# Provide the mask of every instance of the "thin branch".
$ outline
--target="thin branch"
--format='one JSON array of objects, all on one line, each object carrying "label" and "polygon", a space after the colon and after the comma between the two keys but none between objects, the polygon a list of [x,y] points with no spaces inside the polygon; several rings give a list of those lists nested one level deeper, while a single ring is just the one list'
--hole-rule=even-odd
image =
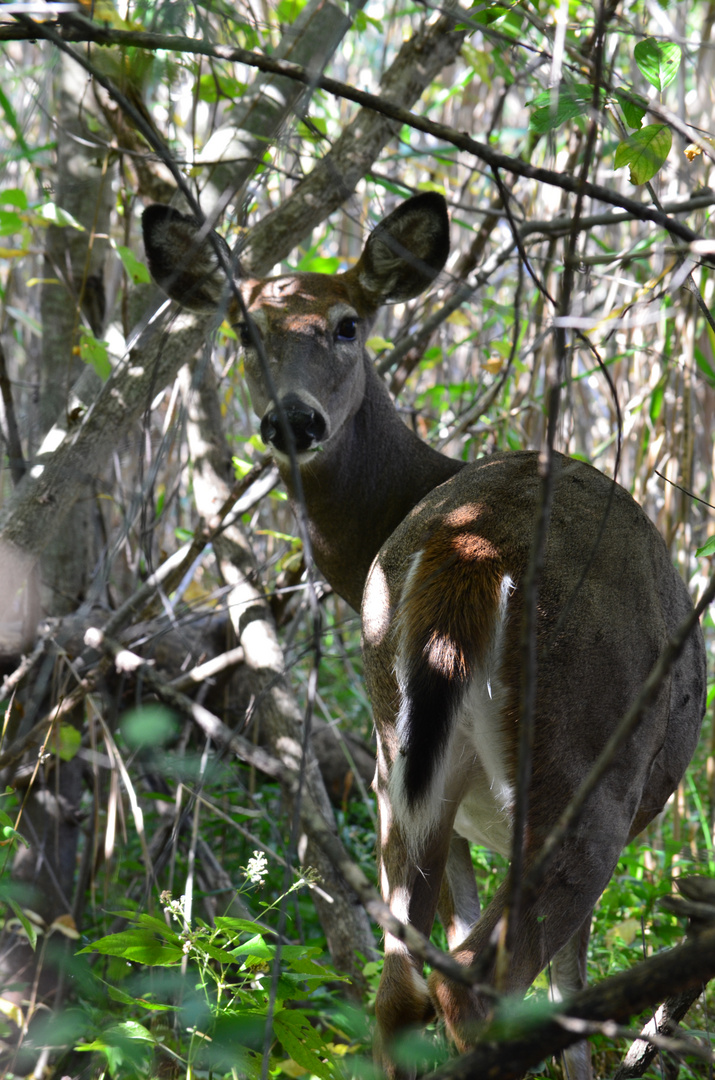
[{"label": "thin branch", "polygon": [[478,1046],[471,1052],[429,1074],[423,1080],[471,1080],[475,1077],[488,1077],[492,1080],[519,1080],[530,1066],[580,1040],[595,1025],[608,1034],[610,1022],[614,1025],[610,1030],[615,1035],[621,1033],[615,1025],[659,1003],[676,986],[680,989],[703,986],[715,976],[715,930],[709,930],[675,948],[649,958],[627,971],[619,973],[590,988],[575,995],[568,1004],[555,1007],[546,1015],[540,1014],[538,1022],[528,1014],[519,1021],[512,1013],[507,1024],[508,1038],[504,1037],[505,1027],[504,1018],[498,1018],[481,1032]]},{"label": "thin branch", "polygon": [[0,392],[2,396],[7,430],[5,434],[8,452],[8,456],[13,483],[17,485],[24,475],[27,467],[23,454],[15,410],[10,380],[7,370],[5,352],[0,343]]},{"label": "thin branch", "polygon": [[[646,220],[666,229],[688,243],[698,239],[698,234],[686,226],[674,221],[665,213],[621,194],[615,190],[562,173],[532,165],[519,158],[507,156],[451,127],[419,116],[377,95],[361,91],[350,85],[324,76],[316,79],[314,74],[304,67],[236,47],[213,45],[188,37],[129,31],[113,30],[74,20],[64,36],[75,41],[91,41],[101,45],[123,45],[150,50],[163,49],[177,53],[185,52],[235,62],[294,79],[308,86],[316,86],[337,97],[344,98],[470,153],[492,169],[501,169],[531,180],[559,188],[570,193],[622,208],[639,220]],[[55,31],[49,32],[45,24],[33,23],[28,19],[36,36],[46,37],[60,46],[62,39]],[[109,80],[102,78],[101,83],[116,101],[125,99]],[[156,147],[156,138],[142,119],[142,130],[147,127],[147,140],[163,158],[164,148]],[[86,69],[88,64],[69,51]],[[459,18],[459,10],[455,9],[453,17]],[[183,181],[179,185],[183,192],[186,186]],[[190,204],[194,209],[194,200],[190,197]],[[133,116],[136,110],[130,109],[129,114]]]}]

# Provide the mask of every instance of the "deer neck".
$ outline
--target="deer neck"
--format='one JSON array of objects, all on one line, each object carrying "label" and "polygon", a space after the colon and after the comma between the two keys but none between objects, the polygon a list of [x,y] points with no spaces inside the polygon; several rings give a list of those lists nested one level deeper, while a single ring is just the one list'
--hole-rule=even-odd
[{"label": "deer neck", "polygon": [[[333,589],[359,612],[367,574],[374,558],[384,543],[409,512],[432,490],[460,470],[464,465],[433,450],[406,427],[400,418],[384,384],[366,356],[365,395],[357,412],[311,461],[300,469],[308,528],[316,564]],[[280,463],[279,467],[296,515],[300,515],[288,466]]]}]

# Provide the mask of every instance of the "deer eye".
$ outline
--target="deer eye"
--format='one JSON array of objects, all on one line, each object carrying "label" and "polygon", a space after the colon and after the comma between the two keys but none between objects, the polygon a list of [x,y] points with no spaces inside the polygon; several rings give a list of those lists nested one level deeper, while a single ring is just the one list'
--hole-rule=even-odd
[{"label": "deer eye", "polygon": [[357,328],[358,320],[354,317],[344,317],[339,323],[336,330],[336,340],[351,341],[355,340],[357,333]]}]

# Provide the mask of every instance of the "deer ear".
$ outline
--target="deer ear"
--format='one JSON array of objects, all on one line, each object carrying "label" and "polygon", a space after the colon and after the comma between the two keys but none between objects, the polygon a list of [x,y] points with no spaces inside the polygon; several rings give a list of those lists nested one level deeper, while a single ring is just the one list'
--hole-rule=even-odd
[{"label": "deer ear", "polygon": [[230,250],[222,237],[200,225],[195,219],[167,206],[155,204],[145,210],[142,217],[143,238],[150,271],[157,284],[173,299],[193,310],[211,310],[217,308],[226,279],[211,236],[219,243],[230,262],[231,256]]},{"label": "deer ear", "polygon": [[348,274],[357,282],[369,305],[377,307],[385,303],[394,303],[410,299],[422,292],[444,267],[449,251],[449,222],[445,200],[440,194],[429,192],[414,197],[404,202],[374,229],[367,241],[359,262]]}]

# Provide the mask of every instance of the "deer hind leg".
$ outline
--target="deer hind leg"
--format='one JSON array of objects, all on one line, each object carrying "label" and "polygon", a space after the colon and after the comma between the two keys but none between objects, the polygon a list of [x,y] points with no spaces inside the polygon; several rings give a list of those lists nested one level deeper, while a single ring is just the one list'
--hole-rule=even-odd
[{"label": "deer hind leg", "polygon": [[[586,987],[587,955],[593,913],[591,911],[579,929],[553,958],[551,965],[551,982],[550,995],[552,1001],[559,1002],[565,1000]],[[564,1073],[566,1080],[590,1080],[592,1075],[591,1066],[590,1043],[586,1039],[567,1048],[563,1053]]]},{"label": "deer hind leg", "polygon": [[[604,822],[590,819],[589,826],[568,839],[531,902],[526,900],[513,935],[513,946],[505,982],[498,990],[509,993],[524,993],[551,958],[556,957],[557,977],[564,990],[577,986],[585,975],[585,954],[588,938],[588,920],[595,902],[610,878],[628,834],[628,823],[624,820],[620,829],[614,824],[609,833]],[[428,984],[435,1006],[444,1018],[448,1034],[461,1053],[473,1046],[479,1030],[491,1007],[490,998],[451,982],[439,972],[432,972]],[[501,885],[492,901],[470,934],[452,954],[464,967],[483,961],[485,969],[481,983],[494,982],[496,973],[496,951],[490,956],[495,941],[500,935],[500,924],[505,912],[508,886],[506,882]],[[580,1054],[583,1062],[571,1080],[582,1080],[589,1075],[586,1055]],[[526,860],[526,877],[539,844],[534,840]],[[571,1060],[577,1068],[577,1056]]]},{"label": "deer hind leg", "polygon": [[480,914],[480,902],[472,863],[469,841],[455,833],[451,839],[449,852],[438,903],[438,913],[446,933],[449,949],[456,949],[468,936],[478,921]]},{"label": "deer hind leg", "polygon": [[[448,925],[451,940],[458,941],[475,912],[476,886],[472,872],[471,892],[466,883],[465,873],[468,850],[458,842],[451,851],[454,806],[437,784],[430,793],[430,802],[436,813],[425,816],[404,814],[395,806],[386,755],[378,738],[378,765],[375,786],[378,800],[380,853],[379,874],[381,893],[395,916],[429,937],[438,907]],[[374,1054],[390,1077],[406,1075],[391,1061],[391,1047],[399,1034],[412,1027],[422,1026],[434,1016],[434,1009],[422,971],[422,963],[411,955],[404,943],[387,932],[385,939],[385,960],[375,1006],[377,1026]],[[454,883],[453,889],[445,884],[449,875]],[[471,905],[462,903],[465,896],[471,898]]]}]

